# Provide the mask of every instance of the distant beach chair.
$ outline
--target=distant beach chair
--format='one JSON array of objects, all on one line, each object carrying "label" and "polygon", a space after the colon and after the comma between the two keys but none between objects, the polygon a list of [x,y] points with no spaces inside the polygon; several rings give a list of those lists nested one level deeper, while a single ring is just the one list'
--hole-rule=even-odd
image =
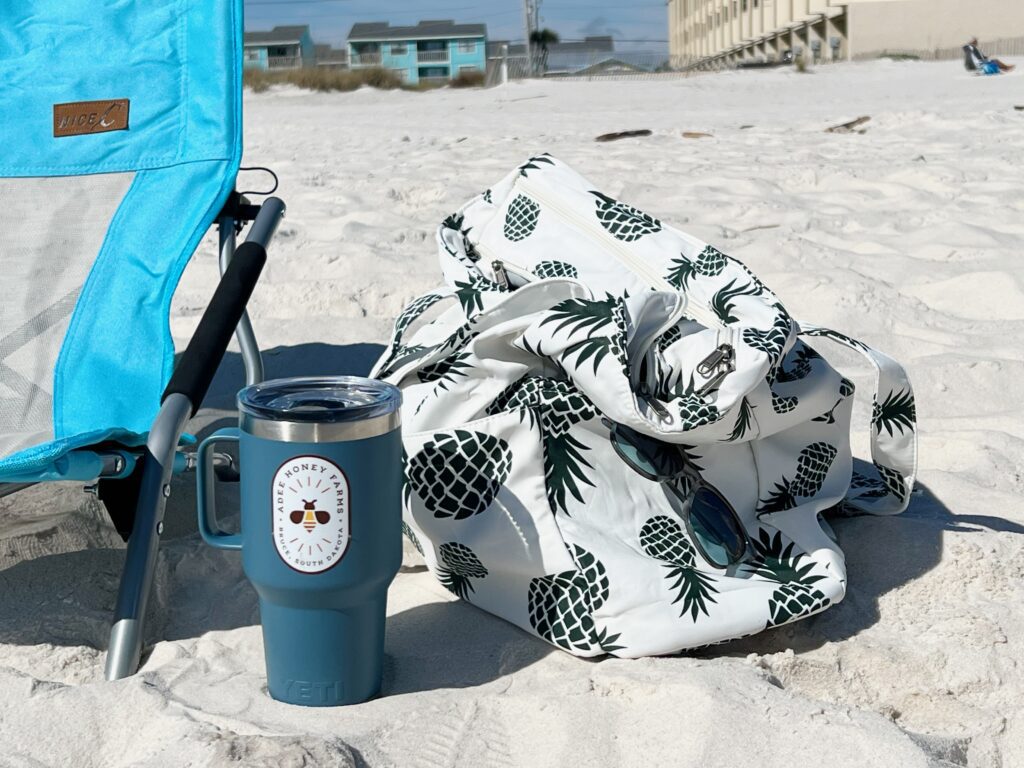
[{"label": "distant beach chair", "polygon": [[[183,427],[201,403],[236,327],[249,381],[262,378],[262,363],[244,309],[266,259],[266,248],[285,210],[275,197],[256,207],[234,192],[241,154],[242,0],[209,0],[187,4],[101,0],[31,0],[0,5],[0,28],[5,30],[4,55],[0,57],[0,112],[5,115],[0,188],[0,496],[46,481],[93,482],[117,529],[128,542],[106,661],[106,678],[115,680],[137,671],[143,640],[143,627],[172,473],[186,470],[192,460],[183,447]],[[198,243],[215,221],[220,229],[222,279],[185,353],[175,366],[169,319],[172,294]],[[246,242],[236,249],[236,224],[252,221]]]},{"label": "distant beach chair", "polygon": [[969,44],[963,46],[964,56],[964,63],[965,69],[969,72],[976,72],[978,69],[972,50],[973,46]]},{"label": "distant beach chair", "polygon": [[1014,65],[1008,65],[998,59],[990,58],[983,54],[978,47],[978,42],[975,37],[967,45],[963,46],[965,57],[965,68],[969,71],[979,75],[996,75],[1014,70]]}]

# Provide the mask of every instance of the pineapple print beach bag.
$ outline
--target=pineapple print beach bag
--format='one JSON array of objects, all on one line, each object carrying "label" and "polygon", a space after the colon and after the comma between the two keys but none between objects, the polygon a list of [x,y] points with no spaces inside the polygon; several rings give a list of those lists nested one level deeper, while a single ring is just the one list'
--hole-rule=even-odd
[{"label": "pineapple print beach bag", "polygon": [[[814,614],[843,599],[846,582],[844,555],[820,515],[835,508],[892,515],[906,508],[917,468],[913,391],[902,368],[892,359],[832,330],[797,324],[772,292],[740,262],[624,203],[618,202],[546,154],[532,159],[443,223],[437,237],[446,287],[415,300],[397,319],[393,338],[374,373],[404,390],[405,530],[440,581],[456,595],[576,655],[634,657],[669,653],[736,638]],[[746,556],[723,570],[704,559],[686,524],[697,476],[729,501],[746,531]],[[870,462],[854,470],[849,435],[854,389],[807,341],[831,340],[862,353],[876,370]],[[620,458],[610,438],[624,427],[682,455],[691,472],[662,482],[648,479]]]}]

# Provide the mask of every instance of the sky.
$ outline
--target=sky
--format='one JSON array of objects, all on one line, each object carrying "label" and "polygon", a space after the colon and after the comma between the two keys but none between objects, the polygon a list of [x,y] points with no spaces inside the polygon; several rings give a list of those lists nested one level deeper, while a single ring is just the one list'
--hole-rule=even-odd
[{"label": "sky", "polygon": [[[523,0],[244,0],[246,11],[246,29],[252,31],[269,29],[278,24],[309,24],[315,41],[342,46],[353,23],[371,21],[388,21],[393,24],[413,24],[422,19],[452,19],[459,23],[486,23],[489,39],[523,40],[524,34]],[[665,0],[554,0],[542,0],[540,8],[541,26],[555,30],[563,40],[575,40],[590,35],[613,35],[618,41],[650,41],[624,44],[619,49],[638,48],[655,51],[667,50],[667,13]]]}]

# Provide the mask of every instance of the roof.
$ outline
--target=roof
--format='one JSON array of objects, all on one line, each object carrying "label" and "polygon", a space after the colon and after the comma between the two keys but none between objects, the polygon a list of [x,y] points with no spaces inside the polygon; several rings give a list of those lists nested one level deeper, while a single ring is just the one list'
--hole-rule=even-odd
[{"label": "roof", "polygon": [[584,75],[600,73],[640,73],[650,71],[640,66],[617,58],[610,58],[596,63],[583,69],[578,70],[572,73],[576,75]]},{"label": "roof", "polygon": [[309,34],[309,25],[294,25],[292,26],[277,26],[268,31],[244,32],[244,45],[298,43]]},{"label": "roof", "polygon": [[656,71],[668,64],[668,54],[636,52],[624,52],[611,54],[565,54],[549,57],[545,76],[583,75],[600,72],[610,73],[639,72],[651,72]]},{"label": "roof", "polygon": [[355,23],[348,36],[349,41],[382,41],[403,39],[407,40],[431,38],[449,38],[486,37],[487,29],[486,24],[455,24],[453,20],[427,20],[419,22],[416,26],[390,26],[388,22]]}]

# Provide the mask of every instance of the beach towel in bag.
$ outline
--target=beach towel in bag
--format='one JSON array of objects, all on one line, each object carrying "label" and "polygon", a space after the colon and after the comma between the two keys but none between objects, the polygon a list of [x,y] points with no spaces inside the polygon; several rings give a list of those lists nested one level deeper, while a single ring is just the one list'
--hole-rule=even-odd
[{"label": "beach towel in bag", "polygon": [[[606,194],[552,157],[535,157],[442,224],[437,237],[446,287],[415,300],[397,319],[393,338],[373,373],[401,387],[404,395],[405,529],[443,585],[460,597],[576,655],[633,657],[669,653],[740,637],[820,612],[845,596],[846,574],[843,554],[819,514],[840,504],[875,514],[895,514],[906,508],[917,468],[913,393],[902,368],[891,359],[837,332],[795,323],[777,298],[744,264]],[[871,440],[872,471],[853,473],[849,433],[854,387],[806,342],[828,339],[862,353],[877,369]],[[707,483],[731,504],[745,529],[747,548],[740,562],[719,569],[702,556],[686,516],[696,486]],[[689,474],[650,480],[621,458],[610,438],[626,428],[684,457]]]}]

